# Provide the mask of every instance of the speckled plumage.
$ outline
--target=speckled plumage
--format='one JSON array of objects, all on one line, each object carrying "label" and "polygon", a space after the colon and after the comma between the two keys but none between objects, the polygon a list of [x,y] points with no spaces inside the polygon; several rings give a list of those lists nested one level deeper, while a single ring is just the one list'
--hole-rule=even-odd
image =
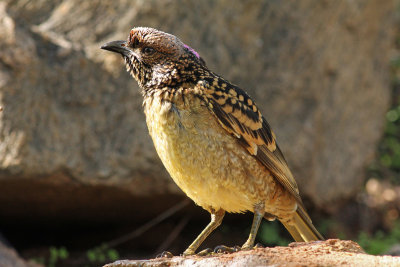
[{"label": "speckled plumage", "polygon": [[[253,209],[253,205],[263,200],[268,203],[266,212],[278,215],[280,208],[290,212],[294,211],[296,207],[295,200],[275,182],[267,169],[263,166],[251,155],[231,136],[226,134],[226,130],[221,127],[213,115],[198,97],[190,94],[184,97],[189,104],[185,104],[181,95],[184,90],[175,94],[176,102],[163,101],[163,94],[150,98],[146,98],[144,104],[147,124],[157,151],[165,166],[178,186],[192,199],[199,205],[209,211],[223,209],[228,212],[242,212]],[[280,202],[279,198],[288,199],[290,203]],[[269,203],[273,198],[277,203]]]},{"label": "speckled plumage", "polygon": [[253,101],[246,92],[210,71],[197,53],[174,36],[154,29],[141,27],[132,29],[127,42],[119,41],[106,44],[102,48],[123,54],[128,70],[141,86],[144,99],[143,104],[148,128],[158,154],[174,181],[188,196],[214,216],[210,224],[188,249],[184,254],[192,254],[209,233],[219,225],[225,212],[235,212],[254,211],[255,217],[250,236],[243,248],[251,248],[261,217],[265,215],[269,219],[278,218],[297,241],[323,239],[311,222],[302,203],[296,183],[276,142],[275,135]]}]

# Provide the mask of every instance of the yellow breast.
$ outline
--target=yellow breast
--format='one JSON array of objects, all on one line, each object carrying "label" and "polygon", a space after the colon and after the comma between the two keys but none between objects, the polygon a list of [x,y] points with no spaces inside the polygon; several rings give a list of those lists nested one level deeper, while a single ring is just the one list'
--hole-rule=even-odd
[{"label": "yellow breast", "polygon": [[276,192],[276,185],[268,171],[231,136],[223,129],[205,106],[195,97],[186,96],[185,101],[179,102],[161,101],[160,96],[145,100],[145,111],[148,128],[158,154],[170,175],[179,187],[192,199],[199,205],[208,210],[212,208],[216,210],[221,208],[229,212],[241,212],[253,209],[253,205],[263,200],[267,201],[276,195],[269,192]]}]

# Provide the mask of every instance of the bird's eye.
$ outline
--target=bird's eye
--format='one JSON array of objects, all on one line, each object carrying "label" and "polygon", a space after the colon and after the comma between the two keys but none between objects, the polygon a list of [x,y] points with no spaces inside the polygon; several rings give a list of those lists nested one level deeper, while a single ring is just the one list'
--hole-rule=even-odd
[{"label": "bird's eye", "polygon": [[142,50],[143,53],[147,55],[150,55],[154,53],[155,51],[155,49],[150,47],[144,47]]}]

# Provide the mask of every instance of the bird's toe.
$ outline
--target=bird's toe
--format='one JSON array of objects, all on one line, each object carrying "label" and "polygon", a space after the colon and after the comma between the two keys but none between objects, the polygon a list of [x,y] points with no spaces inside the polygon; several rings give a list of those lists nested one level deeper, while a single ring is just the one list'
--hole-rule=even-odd
[{"label": "bird's toe", "polygon": [[230,247],[222,245],[219,246],[218,246],[214,249],[214,253],[223,254],[228,254],[236,252],[241,250],[242,249],[238,246]]},{"label": "bird's toe", "polygon": [[196,254],[196,255],[201,256],[205,256],[210,255],[214,252],[213,251],[211,248],[207,248],[203,250]]},{"label": "bird's toe", "polygon": [[163,253],[157,255],[156,258],[172,258],[173,256],[173,254],[172,253],[168,251],[166,251],[162,252]]}]

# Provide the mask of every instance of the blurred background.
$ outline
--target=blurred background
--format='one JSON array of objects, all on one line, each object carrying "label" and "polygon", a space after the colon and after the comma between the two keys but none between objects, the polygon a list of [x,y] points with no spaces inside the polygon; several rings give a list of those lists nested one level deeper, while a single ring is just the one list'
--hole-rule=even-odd
[{"label": "blurred background", "polygon": [[[153,27],[173,34],[192,47],[205,59],[209,68],[247,91],[254,99],[274,129],[281,147],[298,182],[303,200],[317,228],[328,238],[342,238],[357,241],[368,253],[400,255],[400,105],[399,2],[372,0],[310,1],[172,1],[152,0],[148,1],[4,0],[0,2],[0,142],[0,265],[9,266],[96,266],[119,259],[133,259],[154,257],[165,249],[178,256],[188,246],[210,220],[208,213],[187,199],[168,176],[156,154],[145,124],[141,104],[142,98],[136,82],[126,73],[122,58],[98,48],[107,41],[125,39],[132,27],[141,26]],[[227,214],[221,227],[208,238],[201,248],[214,247],[218,245],[240,245],[247,239],[253,214]],[[256,240],[264,245],[287,245],[292,239],[279,223],[263,222]]]}]

